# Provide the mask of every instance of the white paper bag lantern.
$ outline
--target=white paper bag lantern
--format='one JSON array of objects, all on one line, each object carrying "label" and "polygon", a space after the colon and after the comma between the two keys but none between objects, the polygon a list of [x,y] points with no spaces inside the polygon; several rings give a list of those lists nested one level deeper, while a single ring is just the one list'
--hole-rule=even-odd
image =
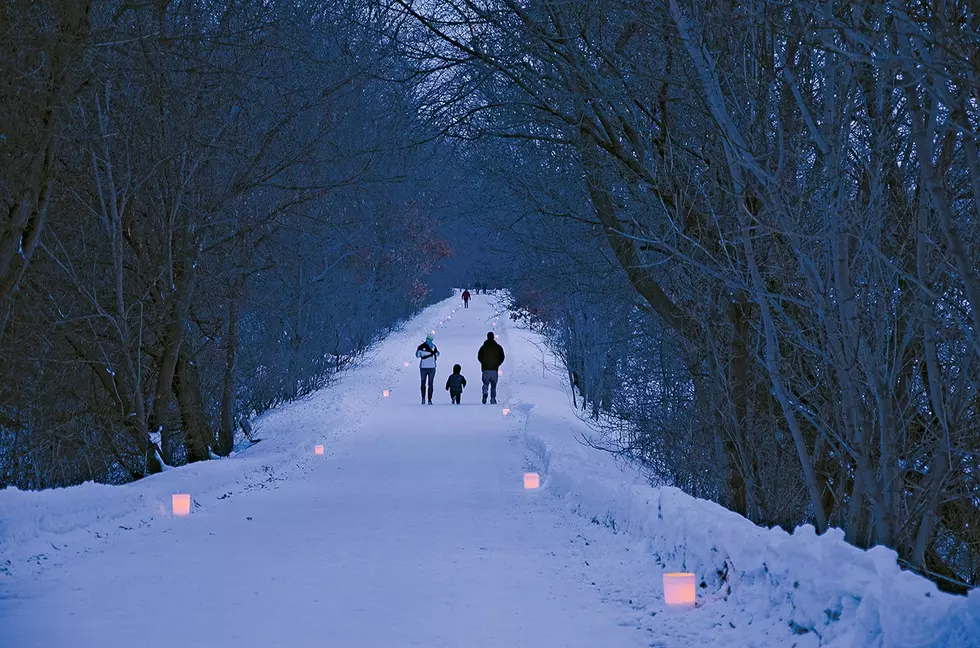
[{"label": "white paper bag lantern", "polygon": [[538,473],[530,473],[524,473],[524,489],[535,489],[539,488],[540,481]]},{"label": "white paper bag lantern", "polygon": [[189,515],[190,509],[191,498],[189,494],[172,494],[172,511],[175,516],[185,516]]},{"label": "white paper bag lantern", "polygon": [[322,445],[315,445],[315,450],[314,450],[316,455],[323,455],[324,453],[324,446]]},{"label": "white paper bag lantern", "polygon": [[664,597],[665,603],[669,609],[681,609],[694,607],[696,601],[695,574],[683,572],[676,573],[664,573],[663,577]]},{"label": "white paper bag lantern", "polygon": [[510,409],[508,408],[503,408],[502,410],[503,416],[507,416],[510,412]]},{"label": "white paper bag lantern", "polygon": [[384,389],[386,390],[383,390],[383,396],[384,398],[388,398],[390,394],[390,392],[388,389]]},{"label": "white paper bag lantern", "polygon": [[405,361],[404,364],[405,367],[409,367],[410,365],[411,364],[407,361]]}]

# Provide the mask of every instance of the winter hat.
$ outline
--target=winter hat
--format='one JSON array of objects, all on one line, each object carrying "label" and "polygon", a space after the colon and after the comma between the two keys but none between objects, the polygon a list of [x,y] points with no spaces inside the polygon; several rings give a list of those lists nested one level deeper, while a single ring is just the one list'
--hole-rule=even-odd
[{"label": "winter hat", "polygon": [[433,340],[433,335],[429,334],[428,334],[425,339],[426,342],[430,342],[430,344]]},{"label": "winter hat", "polygon": [[494,340],[494,333],[492,332],[488,332],[487,336],[487,340],[491,341]]}]

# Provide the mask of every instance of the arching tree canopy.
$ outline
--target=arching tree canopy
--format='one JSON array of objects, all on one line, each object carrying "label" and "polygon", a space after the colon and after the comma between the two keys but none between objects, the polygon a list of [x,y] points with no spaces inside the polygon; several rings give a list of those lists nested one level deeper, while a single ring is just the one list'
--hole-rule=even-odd
[{"label": "arching tree canopy", "polygon": [[86,3],[17,1],[0,10],[0,77],[0,352],[0,483],[37,488],[94,479],[119,483],[180,463],[228,453],[249,415],[317,388],[425,301],[474,283],[509,288],[515,314],[544,332],[567,367],[575,405],[593,422],[596,444],[645,463],[656,479],[721,503],[761,524],[839,526],[856,546],[893,546],[906,564],[954,590],[980,580],[979,382],[980,376],[980,160],[978,156],[980,19],[974,3],[837,2],[402,0],[313,3],[257,2]]}]

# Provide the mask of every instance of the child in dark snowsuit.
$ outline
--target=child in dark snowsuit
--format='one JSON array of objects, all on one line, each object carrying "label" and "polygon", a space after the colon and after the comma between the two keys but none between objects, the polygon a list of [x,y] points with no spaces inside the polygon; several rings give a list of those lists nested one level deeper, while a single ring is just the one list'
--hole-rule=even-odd
[{"label": "child in dark snowsuit", "polygon": [[447,379],[446,388],[450,393],[452,403],[456,404],[460,404],[460,399],[463,388],[466,386],[466,380],[461,373],[461,365],[455,364],[453,368],[453,374]]}]

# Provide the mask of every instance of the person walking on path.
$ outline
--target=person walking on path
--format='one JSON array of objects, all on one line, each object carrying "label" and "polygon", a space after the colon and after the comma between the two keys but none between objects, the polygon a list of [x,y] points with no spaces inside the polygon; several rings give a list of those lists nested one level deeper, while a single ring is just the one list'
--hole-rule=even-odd
[{"label": "person walking on path", "polygon": [[464,308],[468,308],[468,303],[471,297],[470,293],[469,293],[468,289],[464,289],[463,293],[462,294],[462,299],[464,303]]},{"label": "person walking on path", "polygon": [[433,340],[432,334],[426,336],[425,341],[417,347],[416,357],[420,358],[421,394],[423,406],[426,402],[427,397],[428,404],[432,405],[433,387],[436,370],[436,362],[439,355],[439,351]]},{"label": "person walking on path", "polygon": [[446,390],[450,392],[451,400],[452,404],[460,404],[461,394],[463,389],[467,383],[465,377],[462,376],[461,371],[461,365],[455,364],[453,367],[453,372],[446,382]]},{"label": "person walking on path", "polygon": [[496,389],[499,376],[498,372],[500,365],[504,362],[505,356],[503,348],[495,341],[493,332],[488,332],[487,339],[479,349],[477,358],[481,365],[482,375],[482,403],[486,405],[489,391],[490,404],[496,404]]}]

